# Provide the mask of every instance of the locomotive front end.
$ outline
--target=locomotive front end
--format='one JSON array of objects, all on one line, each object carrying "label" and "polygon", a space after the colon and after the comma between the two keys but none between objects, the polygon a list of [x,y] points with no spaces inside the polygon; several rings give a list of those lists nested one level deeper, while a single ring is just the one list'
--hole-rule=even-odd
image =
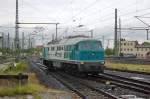
[{"label": "locomotive front end", "polygon": [[85,40],[87,41],[82,41],[78,43],[76,47],[78,48],[75,48],[79,51],[76,52],[77,57],[78,55],[78,60],[80,61],[79,70],[82,72],[86,73],[95,74],[102,73],[104,69],[104,62],[105,64],[104,57],[104,49],[102,47],[101,41],[93,40]]}]

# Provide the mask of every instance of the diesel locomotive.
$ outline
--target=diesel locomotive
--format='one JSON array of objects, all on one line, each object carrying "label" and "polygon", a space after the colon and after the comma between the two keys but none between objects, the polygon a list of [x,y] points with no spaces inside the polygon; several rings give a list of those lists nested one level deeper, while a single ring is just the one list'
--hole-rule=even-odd
[{"label": "diesel locomotive", "polygon": [[58,69],[75,73],[91,74],[95,74],[102,73],[104,69],[104,62],[105,64],[104,57],[104,50],[102,47],[101,41],[95,39],[79,35],[81,36],[71,36],[58,41],[52,41],[47,44],[43,49],[43,55],[42,60],[44,65],[45,65],[50,69]]}]

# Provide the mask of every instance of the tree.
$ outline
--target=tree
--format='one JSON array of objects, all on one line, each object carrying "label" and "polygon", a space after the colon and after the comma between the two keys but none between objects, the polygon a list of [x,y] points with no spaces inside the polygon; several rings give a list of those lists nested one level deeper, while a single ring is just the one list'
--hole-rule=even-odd
[{"label": "tree", "polygon": [[149,46],[150,46],[150,42],[146,42],[142,43],[142,45]]},{"label": "tree", "polygon": [[109,48],[106,48],[105,51],[105,53],[107,56],[114,55],[114,53],[113,49]]}]

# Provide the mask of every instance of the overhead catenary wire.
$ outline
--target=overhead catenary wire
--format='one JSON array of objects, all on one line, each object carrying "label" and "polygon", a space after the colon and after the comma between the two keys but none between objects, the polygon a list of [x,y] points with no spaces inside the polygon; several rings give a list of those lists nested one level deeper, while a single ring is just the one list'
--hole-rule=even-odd
[{"label": "overhead catenary wire", "polygon": [[65,10],[66,9],[72,4],[73,0],[70,0],[69,4],[64,6],[60,11],[61,12],[57,14],[59,20],[60,17],[61,19],[61,15],[62,17],[64,13],[63,13]]},{"label": "overhead catenary wire", "polygon": [[142,16],[149,15],[150,13],[144,13],[146,14],[139,15]]},{"label": "overhead catenary wire", "polygon": [[[137,11],[130,12],[128,13],[122,14],[118,17],[123,16],[135,13],[139,12],[150,9],[150,8],[145,8],[147,9],[141,9]],[[104,22],[103,19],[102,22]],[[89,24],[92,25],[94,24]],[[112,18],[113,18],[113,17],[112,16]],[[107,20],[106,19],[106,21],[107,21]],[[101,22],[101,21],[100,20],[100,22]],[[94,23],[95,25],[95,22]]]},{"label": "overhead catenary wire", "polygon": [[[94,24],[90,23],[85,25],[87,26],[96,25],[102,23],[100,22],[104,22],[112,20],[114,17],[109,17],[111,18],[108,18],[101,20],[100,21],[95,23],[94,21]],[[120,17],[124,17],[128,15],[130,15],[136,13],[136,11],[132,11],[124,14],[120,14],[119,18]],[[138,12],[140,12],[145,11],[150,9],[150,8],[145,8],[143,9],[139,9]]]},{"label": "overhead catenary wire", "polygon": [[[102,21],[103,23],[106,22],[107,25],[107,22],[110,22],[111,20],[113,20],[114,17],[111,17],[111,15],[113,15],[113,13],[112,14],[110,14],[110,17],[106,17],[108,15],[106,14],[106,16],[101,16],[102,20],[100,20],[98,17],[96,21],[98,20],[98,22],[94,22],[95,20],[92,20],[90,23],[87,24],[87,23],[85,24],[86,26],[95,25],[95,26],[99,26],[97,24],[100,24]],[[84,13],[84,12],[88,11],[88,9],[90,9],[91,7],[95,6],[95,4],[91,5],[92,6],[84,10],[81,10],[87,7],[83,7],[80,11],[76,12],[79,13],[79,16],[80,16],[80,14]],[[33,7],[33,9],[35,9],[37,12],[40,12],[38,11],[38,7],[33,6],[33,5],[31,7]],[[81,16],[82,17],[82,20],[85,20],[86,21],[86,19],[88,20],[87,17],[84,16]],[[127,15],[122,15],[121,17],[124,17],[127,16],[128,17],[128,15],[131,15],[129,14],[131,12],[127,13]],[[134,13],[137,13],[140,10],[139,7],[137,11],[134,11]],[[66,8],[63,8],[65,9],[69,7],[67,5]],[[100,27],[103,27],[103,25],[100,25]],[[74,17],[76,13],[73,14]],[[95,2],[90,3],[89,5]],[[106,10],[106,9],[103,9]],[[143,11],[144,12],[145,10]],[[97,11],[96,11],[97,14]],[[77,15],[78,18],[78,15]],[[87,16],[90,17],[90,16]],[[116,4],[116,2],[115,3]],[[63,13],[63,11],[62,12]],[[84,22],[82,21],[84,23]],[[97,23],[95,24],[95,23]],[[24,0],[23,0],[24,1]],[[119,1],[120,1],[120,0]],[[29,3],[30,4],[30,3]],[[134,5],[133,6],[134,6]],[[87,6],[88,7],[88,6]],[[121,10],[122,11],[122,10]],[[126,14],[126,13],[125,13]],[[147,13],[148,14],[148,13]],[[58,16],[59,17],[59,16]],[[56,17],[57,18],[57,17]],[[77,19],[76,19],[77,20]],[[128,20],[127,20],[128,21]],[[130,20],[129,20],[130,21]],[[113,22],[113,21],[112,21]],[[69,23],[69,22],[68,22]]]},{"label": "overhead catenary wire", "polygon": [[[123,10],[123,9],[120,8],[122,12],[123,11],[129,10],[129,8],[134,6],[135,2],[133,3],[125,6],[128,6],[128,8]],[[91,15],[85,15],[81,17],[84,17],[84,19],[92,16],[93,14],[98,13],[97,9],[94,13],[91,13]],[[107,11],[106,9],[112,8],[112,5],[109,6],[102,9],[105,9]],[[109,14],[108,14],[104,16],[101,17],[106,17],[108,15],[113,15],[115,13],[111,13]],[[74,19],[76,20],[80,19],[78,18]],[[114,5],[118,4],[119,3],[115,3]],[[77,14],[76,18],[78,16]],[[98,10],[100,10],[99,8]]]},{"label": "overhead catenary wire", "polygon": [[[111,8],[113,6],[111,5],[107,6],[109,7],[102,8],[106,10],[107,9]],[[88,18],[86,17],[90,17],[90,15],[86,16],[81,16],[85,18],[82,18],[83,19]],[[73,20],[77,20],[80,19],[79,17],[78,19],[74,17],[75,19]],[[132,5],[132,7],[135,3],[135,1]],[[117,3],[112,4],[115,5],[119,3]],[[76,17],[80,15],[79,13],[77,16],[76,14]],[[130,5],[131,6],[131,3],[128,7],[128,9]],[[84,12],[86,11],[81,11]],[[103,17],[105,17],[104,15]],[[71,20],[70,22],[72,22]],[[120,0],[119,1],[120,3]],[[70,20],[70,19],[69,18],[69,20]],[[68,21],[67,20],[67,22],[68,22]]]},{"label": "overhead catenary wire", "polygon": [[78,16],[84,11],[87,9],[90,9],[88,8],[93,7],[91,6],[97,4],[95,3],[99,1],[100,0],[95,0],[95,1],[91,3],[85,7],[75,14],[74,15],[73,17],[69,18],[66,22],[63,23],[65,23],[71,20],[74,20],[71,18],[76,18],[74,16]]},{"label": "overhead catenary wire", "polygon": [[[77,13],[81,13],[84,12],[85,9],[89,9],[91,7],[87,7],[89,6],[93,7],[91,6],[95,5],[93,4],[99,0],[97,0],[95,1],[84,8],[79,12]],[[31,6],[32,8],[37,9],[37,8]],[[109,8],[108,6],[107,8]]]},{"label": "overhead catenary wire", "polygon": [[[41,14],[40,10],[41,12],[41,9],[37,8],[39,7],[34,6],[30,3],[24,0],[20,1],[23,2],[22,6],[25,5],[23,6],[27,6],[33,9],[34,10],[33,13]],[[51,19],[52,17],[48,15],[50,14],[47,14],[47,17],[43,16],[42,15],[41,19]],[[55,21],[54,19],[53,21]],[[21,14],[21,11],[20,12]],[[35,11],[35,12],[34,13],[34,11]]]},{"label": "overhead catenary wire", "polygon": [[[98,22],[95,23],[95,22],[92,23],[94,24],[90,23],[87,25],[86,26],[92,25],[99,24],[101,23],[99,22],[105,22],[113,19],[115,17],[111,17],[107,18]],[[117,17],[124,17],[128,15],[136,13],[136,11],[131,11],[133,12],[129,12],[122,14],[121,14]],[[150,8],[146,8],[138,10],[138,12],[143,12],[141,11],[149,10]]]},{"label": "overhead catenary wire", "polygon": [[[137,13],[134,11],[129,13],[123,14],[121,16],[125,15],[126,16],[127,15]],[[142,9],[138,11],[143,11],[148,9],[150,8],[145,8],[147,9]],[[132,18],[134,17],[132,17],[128,19],[126,20],[128,20]],[[112,20],[114,18],[108,18]],[[109,21],[106,19],[104,20],[103,21],[107,20],[105,21]],[[87,26],[87,25],[86,24],[86,26]],[[107,26],[107,25],[106,24],[106,26]]]}]

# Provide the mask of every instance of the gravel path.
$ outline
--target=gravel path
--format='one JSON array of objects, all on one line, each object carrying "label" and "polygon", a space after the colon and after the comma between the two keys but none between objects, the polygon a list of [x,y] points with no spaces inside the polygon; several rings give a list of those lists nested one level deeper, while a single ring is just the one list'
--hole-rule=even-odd
[{"label": "gravel path", "polygon": [[[68,88],[58,81],[50,75],[45,72],[47,71],[44,71],[40,70],[38,66],[41,66],[30,61],[29,63],[30,65],[30,69],[31,71],[36,73],[36,75],[40,82],[41,83],[49,88],[55,89],[59,91],[55,92],[43,93],[41,93],[38,95],[43,98],[40,99],[78,99],[76,94],[72,93]],[[14,99],[25,99],[23,98],[11,98]],[[26,98],[29,99],[33,99],[33,97],[29,97],[31,98]],[[4,98],[7,99],[11,99],[9,98]]]},{"label": "gravel path", "polygon": [[30,62],[30,67],[31,71],[34,71],[35,72],[37,77],[42,84],[51,88],[53,88],[67,91],[69,90],[62,84],[50,75],[45,73],[48,71],[43,72],[45,71],[39,70],[39,67],[37,67],[41,65],[35,64]]}]

